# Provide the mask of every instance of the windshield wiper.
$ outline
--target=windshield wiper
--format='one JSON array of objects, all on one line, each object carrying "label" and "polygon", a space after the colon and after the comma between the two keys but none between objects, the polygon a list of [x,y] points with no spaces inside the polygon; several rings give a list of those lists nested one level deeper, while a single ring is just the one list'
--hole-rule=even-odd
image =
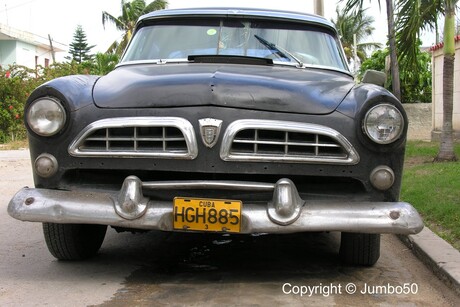
[{"label": "windshield wiper", "polygon": [[287,59],[290,60],[292,59],[296,61],[298,65],[298,67],[303,67],[303,63],[296,57],[291,53],[285,49],[274,44],[275,43],[270,42],[263,38],[257,35],[254,35],[255,38],[270,50],[273,50],[282,57]]}]

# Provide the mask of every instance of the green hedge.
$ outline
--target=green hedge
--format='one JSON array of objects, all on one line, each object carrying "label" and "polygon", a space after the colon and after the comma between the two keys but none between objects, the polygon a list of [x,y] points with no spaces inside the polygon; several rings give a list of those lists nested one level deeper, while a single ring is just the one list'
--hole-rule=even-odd
[{"label": "green hedge", "polygon": [[[401,99],[403,103],[414,103],[418,102],[427,103],[431,103],[432,95],[432,83],[431,60],[431,53],[418,51],[417,62],[416,67],[412,67],[405,58],[399,59],[401,94],[402,95]],[[383,49],[373,53],[371,57],[364,61],[361,66],[358,74],[358,78],[361,79],[365,71],[370,69],[384,72],[386,59],[389,54],[389,49]],[[392,87],[391,74],[388,72],[385,87],[386,88],[391,91]]]},{"label": "green hedge", "polygon": [[94,62],[86,62],[79,64],[75,62],[65,63],[55,63],[46,68],[40,67],[34,70],[20,65],[11,65],[7,67],[0,67],[0,143],[4,143],[23,139],[27,136],[23,120],[24,116],[23,112],[26,101],[30,93],[38,86],[52,79],[68,75],[85,74],[103,75],[114,69],[115,66],[118,61],[118,56],[111,54],[101,54],[96,55]]},{"label": "green hedge", "polygon": [[7,68],[0,68],[0,142],[3,143],[14,140],[25,138],[25,130],[23,122],[23,113],[24,105],[28,96],[31,91],[43,82],[42,78],[37,76],[36,72],[26,67],[14,65]]}]

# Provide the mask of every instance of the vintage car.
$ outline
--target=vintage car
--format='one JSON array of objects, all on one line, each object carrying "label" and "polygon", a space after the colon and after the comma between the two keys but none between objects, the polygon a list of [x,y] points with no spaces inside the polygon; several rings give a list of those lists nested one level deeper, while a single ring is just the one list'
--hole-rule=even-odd
[{"label": "vintage car", "polygon": [[422,230],[423,224],[415,208],[399,199],[408,121],[401,103],[384,88],[370,83],[356,84],[347,64],[336,30],[331,22],[314,15],[253,9],[209,9],[158,10],[140,18],[132,38],[117,68],[105,76],[78,75],[55,79],[37,88],[30,96],[25,107],[25,121],[28,132],[35,188],[23,188],[10,201],[8,211],[11,216],[22,221],[42,222],[45,239],[51,254],[62,260],[83,259],[97,254],[109,225],[120,231],[153,230],[184,232],[216,232],[246,234],[267,233],[285,234],[299,232],[341,232],[340,258],[348,265],[374,265],[380,256],[380,233],[413,234]]}]

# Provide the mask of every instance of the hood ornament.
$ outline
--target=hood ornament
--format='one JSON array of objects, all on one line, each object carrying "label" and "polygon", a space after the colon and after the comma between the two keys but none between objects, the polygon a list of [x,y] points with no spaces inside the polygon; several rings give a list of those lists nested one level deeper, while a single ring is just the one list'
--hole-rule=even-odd
[{"label": "hood ornament", "polygon": [[206,147],[211,148],[217,143],[221,128],[222,122],[224,121],[220,120],[211,118],[207,118],[203,119],[199,120],[200,131],[202,139],[203,142]]}]

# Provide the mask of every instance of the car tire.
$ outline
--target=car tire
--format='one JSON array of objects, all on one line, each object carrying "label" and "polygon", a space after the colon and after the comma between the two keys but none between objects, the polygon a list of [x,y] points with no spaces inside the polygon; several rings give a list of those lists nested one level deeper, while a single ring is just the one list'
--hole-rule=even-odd
[{"label": "car tire", "polygon": [[341,237],[341,242],[339,254],[341,259],[343,263],[348,265],[365,266],[373,266],[378,260],[380,256],[380,234],[358,233],[352,233],[342,232]]},{"label": "car tire", "polygon": [[51,254],[56,258],[60,260],[81,260],[89,258],[96,255],[101,246],[105,236],[107,228],[107,226],[103,225],[75,224],[65,224],[43,223],[43,230],[46,243]]}]

